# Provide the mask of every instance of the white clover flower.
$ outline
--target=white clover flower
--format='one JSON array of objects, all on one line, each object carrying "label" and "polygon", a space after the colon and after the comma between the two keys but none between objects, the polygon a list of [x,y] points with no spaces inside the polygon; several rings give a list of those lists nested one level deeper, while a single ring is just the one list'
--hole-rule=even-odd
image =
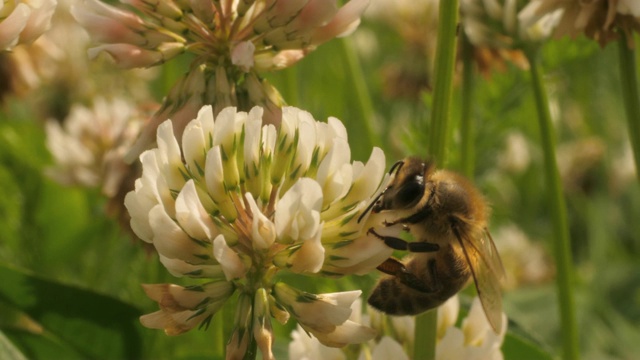
[{"label": "white clover flower", "polygon": [[633,48],[633,32],[640,32],[640,2],[636,0],[593,0],[589,1],[577,0],[533,0],[530,7],[537,17],[541,17],[553,12],[561,12],[554,34],[556,37],[569,36],[573,38],[582,34],[596,41],[602,46],[613,40],[618,39],[620,30],[626,33],[629,47]]},{"label": "white clover flower", "polygon": [[[499,360],[503,359],[501,348],[507,328],[507,317],[503,313],[502,320],[503,324],[501,334],[495,334],[487,320],[478,297],[474,297],[473,301],[467,317],[463,320],[461,328],[455,327],[455,321],[457,318],[457,310],[459,307],[459,301],[457,295],[448,300],[440,309],[450,307],[450,310],[439,310],[448,315],[437,318],[439,319],[438,329],[445,329],[444,335],[438,338],[436,346],[436,359],[442,360],[449,359],[492,360]],[[450,316],[455,310],[456,316]],[[443,323],[440,322],[442,318]],[[447,322],[450,324],[443,324]]]},{"label": "white clover flower", "polygon": [[360,17],[370,0],[350,0],[339,8],[335,0],[292,1],[288,0],[198,1],[122,1],[130,6],[115,7],[97,0],[85,0],[73,8],[74,16],[88,31],[99,45],[89,50],[90,58],[103,53],[109,54],[120,68],[147,67],[159,65],[185,52],[194,54],[195,58],[187,74],[174,86],[162,107],[155,115],[130,153],[128,159],[132,161],[151,144],[158,125],[168,118],[172,118],[175,134],[180,137],[186,124],[204,104],[213,104],[215,114],[227,106],[235,106],[247,111],[254,105],[264,107],[264,122],[278,124],[284,102],[276,89],[259,77],[258,73],[283,69],[294,64],[323,43],[333,38],[350,34],[359,25]]},{"label": "white clover flower", "polygon": [[[458,318],[460,305],[458,295],[452,297],[438,308],[436,343],[436,359],[462,359],[483,360],[502,359],[501,347],[506,331],[506,317],[503,313],[503,330],[501,334],[495,334],[485,316],[478,298],[474,298],[472,305],[467,317],[463,319],[461,329],[455,326]],[[358,360],[384,360],[388,359],[407,360],[411,358],[409,352],[413,347],[413,332],[415,328],[415,316],[394,317],[385,315],[367,306],[369,318],[364,320],[365,324],[369,321],[372,327],[378,331],[379,337],[361,345]],[[299,326],[292,333],[292,340],[289,345],[289,359],[306,359],[310,360],[323,359],[347,359],[346,350],[340,351],[326,347],[316,339],[304,334],[304,327]],[[361,305],[357,303],[352,306],[354,312],[359,311]]]},{"label": "white clover flower", "polygon": [[3,0],[0,4],[0,51],[10,50],[18,44],[28,44],[32,42],[50,28],[51,20],[57,4],[56,0],[25,0],[11,1]]},{"label": "white clover flower", "polygon": [[515,0],[462,0],[460,4],[462,21],[466,35],[474,45],[506,49],[519,49],[542,42],[550,36],[557,25],[563,10],[557,10],[539,15],[540,0],[534,0],[527,2]]},{"label": "white clover flower", "polygon": [[54,165],[46,170],[47,175],[64,185],[77,185],[89,187],[99,187],[104,194],[109,197],[115,196],[123,180],[129,171],[129,165],[124,162],[124,155],[135,139],[143,123],[143,114],[136,110],[133,105],[121,99],[108,100],[98,97],[91,108],[80,105],[73,106],[68,117],[62,123],[53,119],[48,120],[45,126],[47,137],[47,145],[54,159]]},{"label": "white clover flower", "polygon": [[135,190],[126,195],[125,204],[131,216],[131,227],[141,239],[154,245],[163,263],[174,276],[209,279],[206,283],[191,287],[164,284],[144,287],[150,297],[159,303],[161,311],[142,317],[143,325],[155,328],[163,328],[167,334],[178,334],[198,326],[206,326],[220,306],[234,293],[239,293],[234,332],[227,348],[227,357],[242,357],[253,336],[265,359],[272,358],[271,347],[273,340],[271,317],[284,324],[292,315],[301,327],[325,345],[335,347],[367,341],[375,335],[373,330],[352,320],[352,305],[360,295],[360,291],[313,295],[276,280],[280,271],[328,276],[370,272],[393,252],[378,239],[363,236],[372,221],[382,221],[372,215],[359,223],[357,219],[385,183],[385,157],[377,147],[366,164],[350,159],[345,127],[334,117],[327,123],[318,122],[307,112],[294,108],[283,108],[283,125],[278,129],[263,122],[263,108],[256,107],[247,113],[226,107],[214,118],[212,106],[204,106],[186,127],[179,144],[169,120],[157,127],[157,148],[145,151],[140,157],[143,169],[141,178],[136,181]]}]

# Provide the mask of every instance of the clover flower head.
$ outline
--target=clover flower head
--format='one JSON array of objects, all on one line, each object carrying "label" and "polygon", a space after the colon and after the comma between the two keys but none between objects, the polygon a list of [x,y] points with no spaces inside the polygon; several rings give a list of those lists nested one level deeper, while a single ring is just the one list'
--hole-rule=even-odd
[{"label": "clover flower head", "polygon": [[539,14],[538,9],[541,4],[539,0],[533,0],[529,2],[524,2],[516,0],[462,0],[460,6],[465,33],[473,44],[505,49],[522,49],[528,46],[535,45],[547,39],[552,33],[562,14],[562,10],[557,10],[543,14]]},{"label": "clover flower head", "polygon": [[56,163],[46,171],[48,175],[63,185],[78,185],[88,187],[99,187],[104,194],[109,197],[115,196],[121,183],[129,171],[129,165],[125,163],[123,159],[126,151],[135,139],[143,123],[144,114],[137,110],[133,104],[121,99],[108,100],[103,98],[97,98],[90,108],[78,104],[73,106],[69,115],[62,124],[56,120],[51,119],[46,122],[47,145]]},{"label": "clover flower head", "polygon": [[256,104],[264,109],[264,120],[269,123],[278,124],[281,118],[281,108],[285,103],[276,89],[258,75],[262,72],[282,69],[291,66],[321,44],[335,37],[349,35],[360,23],[360,15],[368,4],[368,0],[351,0],[339,9],[335,0],[292,1],[288,0],[199,1],[123,1],[127,6],[115,7],[96,0],[87,0],[73,9],[74,16],[89,32],[99,45],[88,50],[91,58],[103,53],[109,54],[120,68],[148,67],[159,65],[185,52],[196,55],[189,70],[174,86],[165,100],[163,106],[154,116],[129,154],[128,160],[132,161],[151,144],[158,125],[170,117],[173,121],[175,133],[179,137],[187,124],[204,104],[214,104],[214,115],[227,106],[234,106],[246,111]]},{"label": "clover flower head", "polygon": [[361,274],[371,271],[392,253],[379,239],[372,239],[364,234],[373,221],[383,221],[374,213],[359,223],[358,218],[384,183],[385,161],[382,150],[375,148],[366,164],[351,160],[346,131],[342,123],[333,117],[326,123],[316,121],[309,113],[293,107],[283,107],[283,120],[279,129],[263,121],[264,110],[258,106],[245,113],[229,106],[214,117],[212,106],[204,106],[186,127],[179,142],[169,120],[160,125],[157,132],[157,148],[145,151],[140,157],[143,169],[142,176],[124,200],[131,216],[131,227],[141,239],[154,245],[164,266],[175,276],[201,279],[197,285],[185,287],[165,284],[144,286],[146,293],[160,304],[160,311],[141,317],[146,327],[163,329],[170,335],[182,333],[198,326],[206,326],[214,314],[234,293],[238,294],[235,327],[227,349],[227,357],[243,356],[253,336],[265,359],[271,358],[272,318],[284,324],[293,316],[302,328],[325,345],[336,347],[365,341],[374,336],[372,330],[351,320],[351,307],[361,291],[321,294],[312,294],[278,281],[278,274],[285,271],[306,275],[338,277],[347,274]]},{"label": "clover flower head", "polygon": [[52,17],[56,8],[57,0],[45,0],[37,1],[29,0],[9,1],[3,0],[0,4],[0,51],[10,50],[18,44],[28,44],[32,42],[45,32],[50,26]]},{"label": "clover flower head", "polygon": [[628,46],[633,48],[632,31],[640,32],[640,2],[633,0],[595,0],[591,1],[569,0],[536,0],[535,11],[537,16],[543,16],[551,12],[558,11],[562,12],[558,25],[554,33],[556,37],[568,36],[574,38],[581,33],[596,41],[602,46],[619,38],[618,28],[627,33]]}]

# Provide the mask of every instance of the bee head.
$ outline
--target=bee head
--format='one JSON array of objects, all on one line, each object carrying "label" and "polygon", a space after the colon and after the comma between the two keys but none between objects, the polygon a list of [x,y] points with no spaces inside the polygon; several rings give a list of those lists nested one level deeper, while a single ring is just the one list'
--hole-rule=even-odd
[{"label": "bee head", "polygon": [[418,203],[425,193],[425,187],[428,186],[428,179],[435,167],[432,161],[424,161],[416,157],[410,157],[397,162],[391,167],[389,173],[393,176],[387,187],[379,194],[360,217],[358,221],[362,219],[366,213],[370,210],[374,213],[378,213],[385,210],[399,210],[410,209]]}]

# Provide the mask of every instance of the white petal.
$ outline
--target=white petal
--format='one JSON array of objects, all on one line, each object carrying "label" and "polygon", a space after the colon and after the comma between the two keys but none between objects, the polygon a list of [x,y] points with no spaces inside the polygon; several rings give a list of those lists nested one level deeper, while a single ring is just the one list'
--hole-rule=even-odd
[{"label": "white petal", "polygon": [[28,21],[31,10],[27,4],[19,3],[8,16],[4,18],[0,24],[0,51],[8,49],[16,45],[18,42],[20,34],[26,26]]},{"label": "white petal", "polygon": [[377,333],[374,329],[362,325],[349,320],[348,320],[343,324],[336,327],[335,330],[329,333],[324,333],[313,331],[311,331],[323,345],[334,347],[343,347],[349,344],[354,344],[363,343],[374,338]]},{"label": "white petal", "polygon": [[210,216],[202,205],[197,193],[194,180],[189,180],[177,196],[175,205],[176,211],[176,219],[182,228],[192,237],[201,240],[209,242],[217,236],[218,232]]},{"label": "white petal", "polygon": [[290,270],[296,273],[317,273],[323,266],[325,250],[321,243],[321,231],[318,231],[316,236],[313,238],[305,240],[299,250],[294,252]]},{"label": "white petal", "polygon": [[216,129],[213,135],[213,145],[222,145],[226,150],[230,149],[232,144],[235,133],[236,127],[236,107],[227,107],[220,111],[218,115],[215,118],[215,125]]},{"label": "white petal", "polygon": [[168,258],[177,259],[196,263],[201,261],[209,256],[206,248],[191,239],[169,216],[164,209],[162,205],[157,205],[149,212],[149,222],[153,232],[153,243],[159,253]]},{"label": "white petal", "polygon": [[386,162],[384,152],[379,148],[375,147],[372,151],[369,159],[364,167],[356,167],[354,164],[354,179],[352,188],[347,196],[349,203],[356,202],[371,198],[379,187],[384,176],[385,172]]},{"label": "white petal", "polygon": [[209,148],[206,145],[203,130],[199,121],[191,121],[186,127],[183,133],[182,140],[182,147],[184,154],[184,160],[193,176],[203,176],[199,173],[204,170],[206,150]]},{"label": "white petal", "polygon": [[264,250],[269,248],[274,242],[276,237],[275,224],[268,219],[260,210],[256,202],[250,194],[246,192],[245,197],[250,207],[251,212],[253,216],[252,231],[252,239],[253,247],[256,249]]},{"label": "white petal", "polygon": [[244,41],[240,42],[234,46],[231,52],[231,58],[232,64],[238,67],[245,72],[249,72],[254,65],[254,57],[255,45],[250,41]]},{"label": "white petal", "polygon": [[200,278],[221,278],[224,274],[221,265],[217,264],[205,264],[197,265],[191,264],[179,259],[171,259],[159,254],[159,258],[161,262],[173,276],[180,277],[186,276]]},{"label": "white petal", "polygon": [[262,119],[263,109],[260,107],[253,107],[249,113],[245,126],[246,130],[244,148],[245,166],[251,169],[259,164],[260,160],[260,153],[261,141],[260,139],[262,131]]},{"label": "white petal", "polygon": [[351,305],[360,295],[361,291],[353,291],[321,294],[317,295],[305,293],[281,283],[274,285],[274,293],[277,300],[284,306],[292,309],[291,313],[295,316],[298,322],[307,329],[326,333],[334,331],[336,326],[343,324],[348,320],[352,312]]},{"label": "white petal", "polygon": [[219,235],[214,239],[213,246],[213,250],[215,258],[221,265],[225,274],[226,279],[229,281],[244,277],[247,270],[244,264],[237,253],[227,245],[223,235]]},{"label": "white petal", "polygon": [[473,301],[467,317],[463,320],[462,327],[465,337],[465,343],[469,345],[479,346],[484,340],[487,335],[493,331],[485,315],[480,301],[478,297],[475,297]]},{"label": "white petal", "polygon": [[310,239],[315,236],[320,229],[320,212],[322,201],[322,191],[318,183],[312,179],[306,178],[301,178],[286,192],[276,205],[274,220],[276,227],[276,232],[279,240],[290,239],[294,241]]},{"label": "white petal", "polygon": [[389,359],[400,360],[409,360],[409,358],[405,352],[402,346],[395,340],[388,336],[383,336],[373,349],[372,353],[371,360],[385,360]]},{"label": "white petal", "polygon": [[437,333],[440,338],[444,336],[448,328],[454,326],[457,321],[459,310],[460,305],[458,296],[456,295],[450,298],[438,308],[437,319]]},{"label": "white petal", "polygon": [[449,327],[446,332],[444,337],[436,344],[436,360],[465,359],[466,359],[466,351],[464,343],[464,336],[461,330],[455,327]]},{"label": "white petal", "polygon": [[160,155],[158,158],[161,170],[170,189],[174,190],[178,190],[184,185],[185,181],[182,172],[184,169],[180,148],[178,142],[174,136],[173,127],[171,120],[167,120],[158,126],[157,133],[158,154]]},{"label": "white petal", "polygon": [[208,149],[213,139],[214,125],[214,121],[213,110],[211,105],[204,105],[198,112],[196,120],[199,122],[202,129],[206,144]]},{"label": "white petal", "polygon": [[224,176],[220,146],[213,146],[208,152],[206,156],[205,175],[205,179],[208,191],[214,200],[219,201],[221,198],[226,196],[224,186]]}]

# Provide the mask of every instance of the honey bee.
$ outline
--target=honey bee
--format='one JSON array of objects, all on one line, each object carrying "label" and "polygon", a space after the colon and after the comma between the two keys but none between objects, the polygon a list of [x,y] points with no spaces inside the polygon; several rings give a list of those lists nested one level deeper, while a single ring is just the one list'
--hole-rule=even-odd
[{"label": "honey bee", "polygon": [[496,333],[500,333],[502,325],[502,302],[500,286],[504,271],[499,255],[487,228],[489,209],[485,200],[478,190],[463,176],[446,170],[437,170],[434,163],[414,157],[409,157],[394,164],[389,172],[392,176],[388,185],[372,202],[360,217],[359,222],[369,211],[376,213],[388,211],[390,215],[398,216],[395,220],[382,222],[387,227],[399,224],[415,238],[413,243],[396,237],[380,235],[373,226],[367,232],[378,238],[391,248],[413,253],[411,259],[405,264],[394,258],[390,258],[377,267],[381,272],[391,275],[381,279],[368,299],[370,305],[390,315],[414,315],[437,307],[461,290],[472,278],[488,321]]}]

